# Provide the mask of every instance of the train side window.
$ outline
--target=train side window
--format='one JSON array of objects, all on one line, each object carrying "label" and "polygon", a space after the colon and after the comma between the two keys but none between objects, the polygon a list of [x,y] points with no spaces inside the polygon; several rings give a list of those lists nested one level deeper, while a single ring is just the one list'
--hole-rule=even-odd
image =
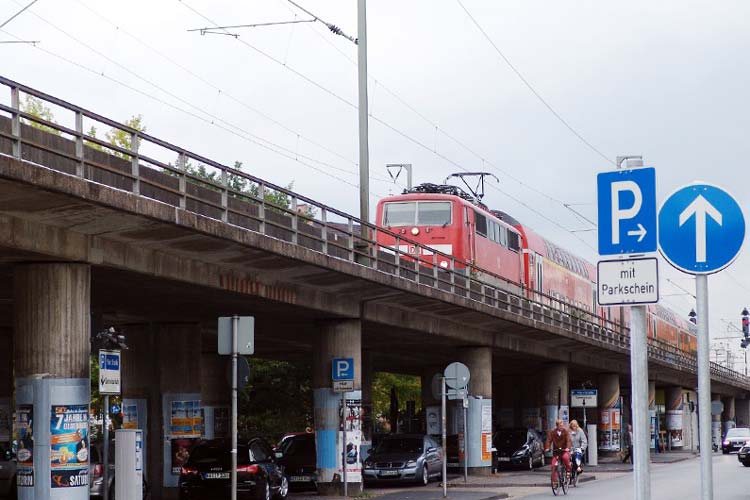
[{"label": "train side window", "polygon": [[488,237],[488,222],[487,217],[477,212],[475,212],[475,220],[476,232],[482,236]]},{"label": "train side window", "polygon": [[520,251],[519,236],[516,232],[508,231],[508,247],[513,250],[516,251]]},{"label": "train side window", "polygon": [[500,244],[506,247],[508,246],[508,231],[506,227],[500,227],[499,230],[500,230],[499,241]]}]

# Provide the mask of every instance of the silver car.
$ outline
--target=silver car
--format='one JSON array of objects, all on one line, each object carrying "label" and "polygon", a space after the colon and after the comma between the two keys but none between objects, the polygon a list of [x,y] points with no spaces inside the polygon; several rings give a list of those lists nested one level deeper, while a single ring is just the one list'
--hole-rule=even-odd
[{"label": "silver car", "polygon": [[438,445],[431,437],[426,435],[395,434],[384,437],[364,462],[363,471],[363,479],[366,485],[370,486],[375,483],[397,481],[415,482],[426,486],[432,478],[440,477],[442,469],[443,459],[442,449]]}]

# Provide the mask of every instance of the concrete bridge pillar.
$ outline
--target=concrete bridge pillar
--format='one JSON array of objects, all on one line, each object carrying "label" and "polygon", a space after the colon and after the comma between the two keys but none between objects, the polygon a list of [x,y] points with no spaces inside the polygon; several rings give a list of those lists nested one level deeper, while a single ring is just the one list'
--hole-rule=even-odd
[{"label": "concrete bridge pillar", "polygon": [[[425,421],[425,429],[426,433],[439,439],[441,435],[441,401],[439,397],[435,397],[432,385],[434,376],[442,373],[443,367],[435,365],[423,368],[421,375],[421,398]],[[439,394],[440,387],[438,383],[437,392]]]},{"label": "concrete bridge pillar", "polygon": [[[712,443],[716,445],[721,446],[721,441],[723,436],[722,429],[722,412],[715,416],[712,411]],[[712,396],[712,406],[716,404],[723,403],[720,395],[713,393]]]},{"label": "concrete bridge pillar", "polygon": [[554,363],[546,366],[543,371],[542,380],[542,425],[545,432],[554,428],[557,419],[562,419],[567,426],[569,419],[569,374],[568,365],[563,363]]},{"label": "concrete bridge pillar", "polygon": [[667,443],[668,449],[681,449],[684,445],[685,435],[687,431],[684,416],[683,401],[683,388],[679,386],[670,386],[665,389],[665,401],[667,432],[668,432]]},{"label": "concrete bridge pillar", "polygon": [[722,414],[723,428],[723,435],[730,429],[736,427],[736,412],[735,397],[727,397],[723,399],[724,409]]},{"label": "concrete bridge pillar", "polygon": [[478,475],[490,475],[492,470],[491,456],[492,440],[492,396],[492,349],[488,347],[467,347],[459,351],[459,360],[465,364],[469,369],[471,376],[469,384],[469,425],[468,434],[465,438],[469,474]]},{"label": "concrete bridge pillar", "polygon": [[[320,330],[314,344],[313,357],[314,423],[315,427],[318,480],[317,484],[320,495],[341,495],[343,472],[341,463],[343,446],[340,428],[342,395],[332,391],[332,362],[334,358],[352,358],[354,363],[354,373],[353,390],[345,394],[347,402],[347,461],[350,468],[359,468],[363,461],[360,454],[362,389],[362,323],[357,319],[324,321],[320,323]],[[352,474],[348,478],[348,489],[350,494],[356,494],[362,490],[362,479]]]},{"label": "concrete bridge pillar", "polygon": [[649,413],[650,435],[650,449],[656,449],[656,437],[658,421],[656,410],[656,381],[649,381],[648,388],[648,409]]},{"label": "concrete bridge pillar", "polygon": [[599,414],[597,438],[599,450],[604,452],[619,451],[621,448],[620,435],[621,437],[621,429],[620,380],[618,374],[603,374],[598,377],[598,398]]},{"label": "concrete bridge pillar", "polygon": [[217,351],[217,334],[204,332],[202,342],[201,365],[201,382],[200,386],[201,402],[204,411],[205,438],[219,438],[230,437],[231,415],[231,385],[227,379],[227,374],[231,364],[231,356],[219,355]]},{"label": "concrete bridge pillar", "polygon": [[[90,343],[90,267],[84,264],[70,263],[16,265],[13,280],[14,325],[13,340],[15,365],[16,417],[20,425],[32,424],[33,441],[22,438],[19,445],[18,478],[18,499],[47,500],[51,498],[89,499],[88,449],[90,392],[89,371]],[[24,460],[24,456],[29,457],[33,448],[33,459]],[[50,421],[60,422],[61,426],[50,425]]]},{"label": "concrete bridge pillar", "polygon": [[740,399],[735,401],[735,410],[736,422],[738,427],[746,427],[750,426],[750,399],[744,398],[746,399]]}]

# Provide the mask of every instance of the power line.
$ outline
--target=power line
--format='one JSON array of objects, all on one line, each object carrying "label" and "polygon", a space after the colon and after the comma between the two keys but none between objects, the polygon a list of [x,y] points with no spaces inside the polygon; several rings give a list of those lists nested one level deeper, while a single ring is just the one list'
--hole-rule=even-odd
[{"label": "power line", "polygon": [[[144,77],[139,73],[125,66],[83,41],[77,38],[34,12],[30,13],[45,23],[101,57],[163,93],[209,117],[224,124],[229,127],[236,129],[253,138],[255,144],[266,144],[265,149],[279,154],[279,150],[286,152],[285,157],[297,160],[301,157],[307,160],[341,172],[350,175],[356,175],[358,173],[343,169],[329,163],[305,155],[268,140],[250,132],[209,112],[178,96],[172,92]],[[305,166],[309,163],[299,162]],[[386,179],[380,181],[390,183]]]},{"label": "power line", "polygon": [[[282,151],[278,151],[267,145],[257,141],[250,136],[244,135],[236,130],[228,128],[197,114],[157,97],[152,94],[132,86],[100,71],[96,70],[62,55],[39,46],[32,46],[35,48],[53,57],[117,84],[134,92],[173,109],[218,128],[249,142],[255,144],[276,154],[292,160],[352,187],[358,189],[358,184],[353,183],[324,170],[309,164],[293,156],[287,154]],[[369,192],[373,198],[382,197],[380,193]],[[20,38],[5,30],[0,30],[13,38]]]},{"label": "power line", "polygon": [[[299,138],[355,166],[358,166],[357,162],[350,159],[322,144],[305,136],[299,132],[280,122],[269,115],[240,99],[234,96],[205,78],[161,51],[124,29],[116,23],[104,16],[87,5],[80,0],[76,0],[77,3],[96,16],[113,26],[118,31],[123,33],[138,43],[201,82],[234,102],[255,113],[267,120]],[[388,181],[384,177],[380,180]]]},{"label": "power line", "polygon": [[21,14],[37,2],[39,0],[32,0],[32,1],[1,24],[0,25],[0,29],[4,28],[4,27]]},{"label": "power line", "polygon": [[606,161],[611,163],[615,163],[586,139],[575,129],[551,106],[535,88],[513,64],[509,59],[499,48],[460,0],[456,0],[459,5],[484,37],[508,66],[524,84],[551,113],[574,135],[586,146],[601,157]]}]

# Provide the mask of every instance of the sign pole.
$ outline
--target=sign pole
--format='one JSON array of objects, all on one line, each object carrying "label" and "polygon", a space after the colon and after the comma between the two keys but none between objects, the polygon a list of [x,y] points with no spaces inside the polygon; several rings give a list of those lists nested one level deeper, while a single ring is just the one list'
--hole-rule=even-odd
[{"label": "sign pole", "polygon": [[630,339],[631,349],[631,372],[633,419],[633,439],[634,487],[636,500],[650,500],[651,496],[649,467],[650,455],[650,426],[648,408],[648,361],[647,338],[647,311],[646,306],[641,305],[631,307]]},{"label": "sign pole", "polygon": [[238,429],[238,391],[237,387],[238,383],[238,343],[237,338],[239,319],[239,315],[233,315],[232,318],[232,403],[231,429],[232,436],[231,439],[231,500],[237,500],[237,471],[238,439],[237,435]]},{"label": "sign pole", "polygon": [[442,476],[443,498],[447,498],[447,448],[446,444],[447,440],[447,421],[446,414],[447,410],[446,395],[446,378],[444,375],[441,379],[441,426],[443,459],[442,464]]},{"label": "sign pole", "polygon": [[701,500],[713,500],[713,494],[711,420],[711,406],[710,355],[710,343],[708,327],[708,291],[707,276],[699,273],[696,277],[697,322],[698,350],[697,356],[699,427],[701,484]]},{"label": "sign pole", "polygon": [[346,393],[342,391],[342,442],[342,457],[343,489],[344,497],[348,497],[347,464],[347,444],[346,413]]},{"label": "sign pole", "polygon": [[464,399],[462,404],[463,408],[463,418],[464,446],[464,482],[467,483],[468,481],[468,441],[468,416],[467,412],[468,400]]},{"label": "sign pole", "polygon": [[109,394],[105,394],[103,402],[103,439],[104,443],[102,452],[103,464],[103,499],[108,500],[109,496],[109,489],[108,485],[109,473],[109,431],[107,422],[109,414]]}]

